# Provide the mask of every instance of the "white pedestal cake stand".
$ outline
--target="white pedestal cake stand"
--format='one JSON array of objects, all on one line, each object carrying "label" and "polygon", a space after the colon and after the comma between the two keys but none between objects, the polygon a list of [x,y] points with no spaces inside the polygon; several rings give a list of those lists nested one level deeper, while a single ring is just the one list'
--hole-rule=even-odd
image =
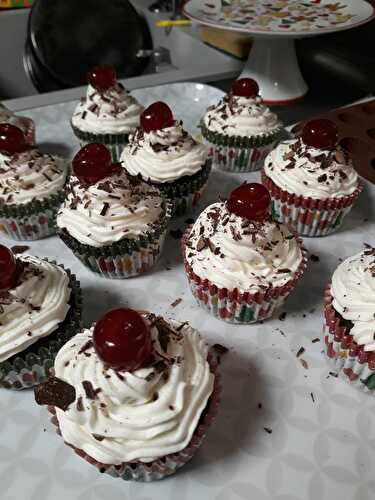
[{"label": "white pedestal cake stand", "polygon": [[253,46],[247,62],[244,67],[241,77],[251,77],[257,80],[264,100],[270,104],[278,105],[287,104],[300,99],[306,94],[308,87],[301,74],[296,55],[295,40],[299,38],[337,32],[358,26],[371,20],[375,14],[374,8],[364,0],[346,0],[340,1],[322,0],[230,0],[225,4],[225,0],[188,0],[183,8],[184,14],[195,22],[226,30],[237,31],[251,35],[254,40]]}]

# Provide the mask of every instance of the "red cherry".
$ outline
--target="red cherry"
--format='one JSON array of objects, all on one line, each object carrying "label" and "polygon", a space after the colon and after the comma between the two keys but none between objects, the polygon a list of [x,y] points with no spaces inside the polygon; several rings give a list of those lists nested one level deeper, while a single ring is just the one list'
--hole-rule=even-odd
[{"label": "red cherry", "polygon": [[1,123],[0,126],[0,151],[5,151],[10,154],[20,153],[28,149],[28,146],[26,142],[25,137],[21,129],[13,125],[5,123]]},{"label": "red cherry", "polygon": [[98,65],[93,68],[88,72],[87,77],[89,84],[93,86],[96,90],[101,91],[105,91],[116,85],[117,81],[117,77],[115,69],[110,65],[104,64],[102,65]]},{"label": "red cherry", "polygon": [[108,312],[96,323],[93,335],[94,347],[99,358],[107,365],[118,370],[133,371],[144,366],[151,359],[152,341],[150,330],[139,313],[133,310],[124,308],[120,308]]},{"label": "red cherry", "polygon": [[104,145],[93,143],[85,146],[75,155],[72,162],[74,175],[83,183],[90,185],[95,183],[119,171],[118,165],[112,164],[111,155],[108,149]]},{"label": "red cherry", "polygon": [[17,263],[14,255],[11,250],[4,246],[0,244],[0,293],[5,292],[12,288],[15,285],[17,277]]},{"label": "red cherry", "polygon": [[143,131],[148,132],[156,130],[160,130],[164,128],[172,126],[174,122],[173,115],[171,110],[168,105],[163,102],[159,101],[152,104],[142,112],[140,120]]},{"label": "red cherry", "polygon": [[327,119],[315,119],[317,120],[312,120],[306,123],[302,131],[302,140],[305,145],[320,149],[333,149],[337,145],[338,139],[338,131],[337,127],[334,122]]},{"label": "red cherry", "polygon": [[250,97],[248,98],[256,97],[259,93],[259,87],[256,81],[250,78],[240,78],[242,79],[235,80],[232,84],[231,90],[233,95],[237,96]]},{"label": "red cherry", "polygon": [[268,190],[261,184],[256,183],[245,183],[240,186],[231,192],[230,196],[227,202],[227,207],[229,211],[241,217],[248,218],[246,219],[261,221],[265,219],[267,215],[271,200]]}]

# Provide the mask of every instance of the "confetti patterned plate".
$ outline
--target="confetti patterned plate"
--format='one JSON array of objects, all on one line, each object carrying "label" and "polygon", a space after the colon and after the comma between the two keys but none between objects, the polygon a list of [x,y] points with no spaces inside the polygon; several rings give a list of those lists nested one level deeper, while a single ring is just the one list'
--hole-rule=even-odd
[{"label": "confetti patterned plate", "polygon": [[[84,321],[87,325],[108,308],[122,303],[135,308],[151,310],[181,321],[189,320],[212,343],[220,343],[230,348],[222,363],[223,399],[218,417],[198,455],[176,475],[159,483],[145,484],[129,483],[99,474],[69,449],[53,431],[46,409],[35,406],[31,392],[16,393],[0,390],[0,498],[4,500],[201,500],[373,500],[375,488],[372,466],[375,460],[375,398],[360,393],[332,374],[322,355],[322,301],[324,288],[339,260],[359,251],[364,242],[375,245],[375,187],[368,184],[359,202],[337,234],[319,239],[305,239],[305,245],[314,256],[303,278],[283,310],[263,324],[241,327],[218,321],[197,307],[189,291],[183,271],[177,238],[184,227],[186,218],[176,222],[168,239],[164,255],[152,273],[125,282],[102,279],[86,270],[56,237],[29,244],[33,254],[57,259],[73,271],[81,281],[84,295]],[[220,97],[221,92],[204,85],[181,84],[135,92],[142,102],[166,98],[190,129],[208,104]],[[67,123],[74,104],[68,103],[24,112],[38,123],[38,140],[48,150],[70,153],[77,148]],[[259,174],[233,174],[215,171],[201,208],[217,199],[218,194],[225,195],[242,180],[259,180]],[[0,242],[11,245],[12,241],[0,235]]]},{"label": "confetti patterned plate", "polygon": [[257,34],[264,34],[290,36],[304,36],[337,31],[350,28],[367,22],[374,14],[374,9],[370,4],[362,0],[344,0],[338,1],[326,0],[189,0],[184,8],[185,14],[201,23],[229,29]]}]

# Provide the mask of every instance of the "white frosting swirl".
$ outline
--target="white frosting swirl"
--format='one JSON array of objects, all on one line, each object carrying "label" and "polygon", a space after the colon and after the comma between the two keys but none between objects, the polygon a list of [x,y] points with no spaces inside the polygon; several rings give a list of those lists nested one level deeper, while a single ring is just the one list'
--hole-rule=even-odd
[{"label": "white frosting swirl", "polygon": [[317,199],[323,199],[339,197],[354,193],[358,186],[358,176],[349,157],[339,146],[334,150],[322,150],[307,146],[299,139],[293,139],[279,144],[266,158],[264,168],[266,175],[280,188],[294,194]]},{"label": "white frosting swirl", "polygon": [[24,255],[17,258],[25,266],[20,277],[18,285],[7,293],[0,296],[0,362],[7,360],[12,356],[22,351],[42,338],[47,336],[57,329],[59,325],[65,318],[69,309],[69,302],[71,291],[69,287],[69,278],[67,274],[61,267],[29,255]]},{"label": "white frosting swirl", "polygon": [[136,99],[125,90],[120,83],[106,91],[99,92],[90,85],[88,87],[86,97],[82,99],[75,109],[72,119],[72,124],[83,132],[103,134],[120,134],[133,132],[139,124],[140,116],[144,108],[140,105]]},{"label": "white frosting swirl", "polygon": [[64,187],[68,171],[68,163],[63,159],[49,155],[43,155],[35,149],[31,149],[19,154],[9,155],[0,151],[0,202],[4,202],[8,204],[25,204],[35,199],[42,199],[57,193]]},{"label": "white frosting swirl", "polygon": [[246,137],[257,136],[267,134],[281,128],[282,124],[275,113],[271,112],[267,106],[263,104],[261,97],[250,98],[230,95],[227,95],[215,105],[208,108],[203,118],[203,122],[207,129],[211,131],[230,136],[237,136]]},{"label": "white frosting swirl", "polygon": [[21,117],[16,115],[12,111],[7,108],[1,103],[0,104],[0,123],[7,123],[16,126],[21,129],[24,133],[28,131],[28,125],[25,120]]},{"label": "white frosting swirl", "polygon": [[157,183],[166,183],[175,181],[185,176],[191,176],[201,170],[207,159],[208,152],[206,146],[197,142],[183,129],[182,122],[176,121],[173,126],[147,133],[140,129],[137,130],[135,134],[129,137],[129,144],[125,147],[120,160],[123,166],[131,175],[135,176],[140,175],[145,180]]},{"label": "white frosting swirl", "polygon": [[[159,342],[158,328],[151,327],[156,362],[150,366],[131,372],[117,372],[112,369],[106,369],[97,356],[91,342],[93,329],[84,331],[73,338],[61,348],[55,360],[55,375],[76,388],[76,401],[65,412],[56,408],[60,428],[65,442],[85,451],[89,455],[101,463],[115,465],[135,460],[149,462],[169,454],[179,452],[188,445],[198,424],[201,415],[213,390],[214,376],[211,372],[207,360],[207,347],[197,331],[186,325],[177,332],[178,323],[174,325],[174,333],[169,334],[167,350],[163,349]],[[83,381],[89,381],[97,394],[94,399],[87,394],[83,386]]]},{"label": "white frosting swirl", "polygon": [[207,279],[216,286],[232,290],[236,288],[241,292],[249,292],[253,293],[264,290],[270,286],[276,287],[285,285],[297,270],[303,258],[301,249],[296,238],[287,227],[279,223],[269,220],[262,222],[249,221],[228,211],[225,203],[221,202],[210,205],[202,212],[195,223],[190,234],[185,251],[187,261],[196,275],[203,279]]},{"label": "white frosting swirl", "polygon": [[57,224],[60,229],[65,228],[69,234],[81,243],[96,247],[106,246],[125,238],[134,239],[158,227],[161,221],[166,215],[165,202],[156,188],[136,179],[130,179],[124,170],[119,169],[119,173],[88,186],[82,185],[76,177],[72,176],[68,185],[68,195],[57,216]]},{"label": "white frosting swirl", "polygon": [[353,326],[350,332],[357,344],[364,345],[364,351],[375,351],[375,249],[369,248],[349,258],[340,264],[333,274],[331,292],[333,299],[332,304],[334,308],[343,318],[352,322]]}]

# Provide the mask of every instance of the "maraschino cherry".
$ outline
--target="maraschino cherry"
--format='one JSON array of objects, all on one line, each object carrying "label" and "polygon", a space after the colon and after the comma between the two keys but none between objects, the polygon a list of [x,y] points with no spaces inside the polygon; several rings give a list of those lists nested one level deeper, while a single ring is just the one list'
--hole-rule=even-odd
[{"label": "maraschino cherry", "polygon": [[173,115],[171,110],[168,105],[163,102],[159,101],[152,104],[142,112],[141,116],[140,121],[142,127],[145,132],[149,132],[162,129],[173,125],[174,121]]},{"label": "maraschino cherry", "polygon": [[94,347],[98,356],[103,362],[106,365],[117,370],[133,371],[144,366],[151,359],[152,341],[150,330],[138,312],[130,309],[120,308],[108,312],[95,324],[93,336]]},{"label": "maraschino cherry", "polygon": [[15,284],[17,279],[17,264],[14,255],[11,250],[4,246],[0,244],[0,293],[5,292],[12,288]]},{"label": "maraschino cherry", "polygon": [[10,154],[20,153],[23,152],[29,148],[26,142],[25,137],[21,129],[13,125],[5,123],[0,123],[0,151],[4,151]]},{"label": "maraschino cherry", "polygon": [[319,149],[333,149],[337,145],[338,139],[338,130],[334,122],[327,119],[315,119],[317,120],[312,120],[306,123],[302,131],[302,140],[305,145],[313,147]]},{"label": "maraschino cherry", "polygon": [[94,184],[120,170],[119,166],[112,163],[110,151],[104,146],[105,145],[93,143],[85,146],[75,155],[72,162],[74,175],[83,183],[89,185]]},{"label": "maraschino cherry", "polygon": [[261,221],[265,219],[268,213],[271,200],[268,190],[261,184],[257,183],[245,183],[232,191],[227,202],[227,207],[229,211],[241,217],[251,220]]},{"label": "maraschino cherry", "polygon": [[99,92],[103,92],[115,86],[117,82],[117,77],[116,72],[113,66],[106,64],[98,65],[93,68],[88,72],[87,77],[89,84],[93,87]]},{"label": "maraschino cherry", "polygon": [[259,93],[259,87],[256,81],[250,78],[240,78],[242,79],[235,80],[232,84],[231,89],[234,96],[246,97],[251,98],[256,97]]}]

